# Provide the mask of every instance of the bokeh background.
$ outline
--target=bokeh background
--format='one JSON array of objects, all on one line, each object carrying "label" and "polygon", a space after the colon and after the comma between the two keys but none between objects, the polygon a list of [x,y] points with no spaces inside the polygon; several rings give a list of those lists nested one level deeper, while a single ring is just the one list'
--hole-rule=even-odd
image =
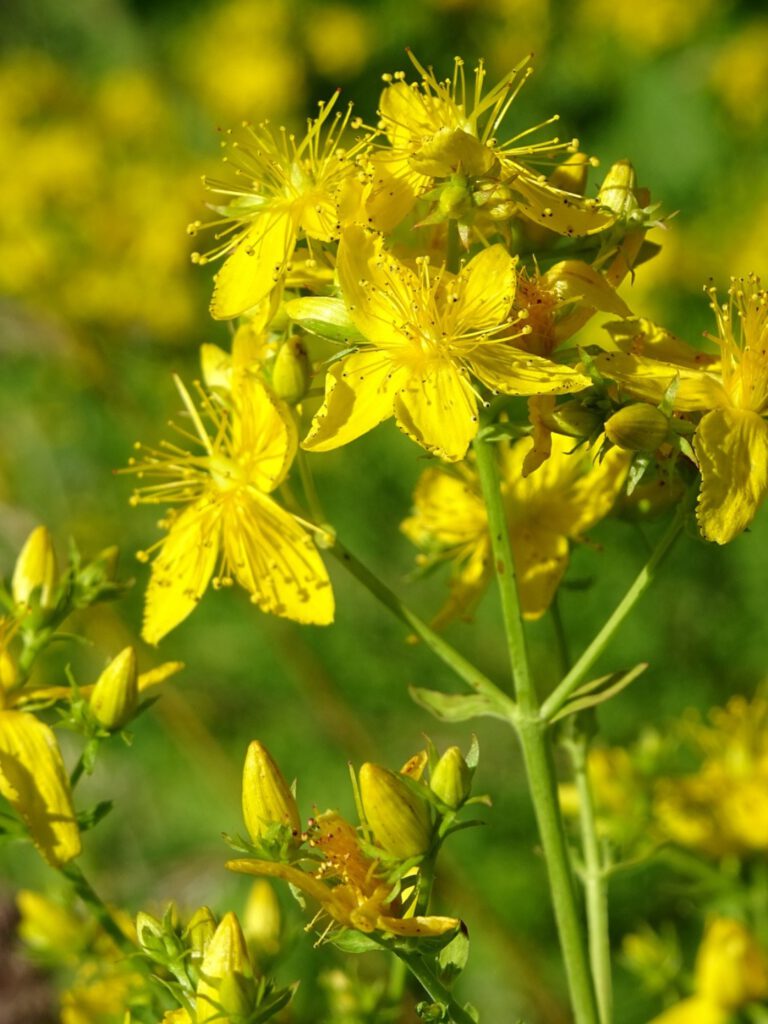
[{"label": "bokeh background", "polygon": [[[93,646],[49,662],[47,672],[61,672],[66,660],[89,682],[107,659],[138,635],[147,570],[132,559],[158,535],[151,510],[128,508],[131,479],[115,475],[137,439],[153,442],[177,407],[170,372],[195,377],[200,342],[228,343],[228,328],[207,318],[211,270],[192,267],[186,224],[204,214],[201,174],[217,172],[218,128],[265,117],[298,126],[337,85],[371,123],[383,72],[406,68],[405,46],[447,73],[453,54],[486,58],[493,78],[533,50],[537,72],[515,105],[509,123],[525,127],[554,113],[604,166],[628,156],[667,213],[680,211],[655,238],[663,254],[622,289],[631,307],[693,340],[712,325],[701,287],[710,277],[725,289],[730,274],[768,271],[768,15],[763,4],[706,0],[432,0],[326,3],[292,0],[77,0],[4,0],[0,16],[0,571],[8,574],[22,540],[38,521],[50,526],[63,554],[70,536],[89,554],[118,542],[124,575],[137,577],[128,598],[90,614],[81,624]],[[142,665],[181,659],[187,670],[136,728],[132,748],[112,747],[83,795],[116,797],[117,810],[88,837],[87,864],[101,891],[130,908],[159,908],[172,896],[182,905],[238,906],[246,888],[221,868],[228,853],[219,833],[240,830],[240,766],[248,739],[266,741],[288,776],[297,776],[303,812],[334,806],[352,813],[347,761],[375,760],[395,767],[422,744],[425,730],[439,746],[468,743],[470,729],[439,725],[408,701],[407,683],[450,689],[454,680],[333,565],[338,621],[330,630],[306,629],[260,615],[239,592],[215,594],[156,651],[141,648]],[[735,693],[752,693],[765,674],[765,581],[768,570],[768,517],[762,513],[751,531],[722,552],[689,535],[676,549],[652,597],[639,606],[605,661],[608,669],[650,660],[647,676],[600,713],[601,730],[611,743],[630,743],[644,723],[660,726],[689,706],[705,709]],[[451,845],[438,900],[468,921],[474,947],[462,992],[490,1020],[556,1024],[566,1019],[554,928],[518,754],[505,728],[481,720],[478,788],[494,798],[483,829],[460,834]],[[424,460],[394,429],[382,428],[342,452],[313,459],[325,508],[344,541],[427,617],[438,607],[444,580],[410,581],[414,554],[398,530]],[[574,650],[587,641],[644,559],[644,539],[631,524],[614,520],[592,531],[592,543],[575,551],[561,607]],[[612,892],[615,942],[643,921],[693,920],[693,899],[648,867],[616,883]],[[474,627],[454,625],[449,637],[498,679],[507,672],[495,597],[485,598]],[[293,950],[284,977],[305,976],[297,1002],[298,1020],[315,1020],[317,955],[287,900]],[[622,1024],[643,1024],[658,1007],[619,966],[617,982]],[[0,849],[0,866],[10,885],[51,883],[28,850]],[[545,681],[557,672],[552,625],[546,618],[532,629],[533,655]]]}]

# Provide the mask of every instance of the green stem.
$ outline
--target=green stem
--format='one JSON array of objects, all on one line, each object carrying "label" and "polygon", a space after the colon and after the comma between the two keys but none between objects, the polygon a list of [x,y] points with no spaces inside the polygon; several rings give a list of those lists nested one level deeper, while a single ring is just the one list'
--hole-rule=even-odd
[{"label": "green stem", "polygon": [[515,695],[522,713],[536,712],[537,706],[536,692],[529,666],[526,641],[515,575],[515,567],[495,454],[495,446],[477,437],[474,443],[474,448],[479,478],[486,505],[496,574],[500,592],[503,619],[515,689]]},{"label": "green stem", "polygon": [[550,696],[545,699],[541,707],[541,717],[547,721],[551,720],[583,682],[595,663],[605,650],[637,602],[650,586],[662,562],[682,530],[688,511],[688,502],[684,500],[680,504],[676,514],[656,546],[648,560],[611,615],[580,657]]},{"label": "green stem", "polygon": [[449,1020],[455,1024],[476,1024],[474,1018],[456,1002],[451,994],[439,980],[427,963],[420,955],[397,951],[396,955],[400,957],[428,995],[432,1001],[443,1004],[446,1008],[449,1015]]},{"label": "green stem", "polygon": [[516,710],[514,703],[502,690],[435,632],[404,604],[385,584],[335,538],[333,543],[328,549],[347,570],[361,583],[393,614],[410,628],[440,660],[450,668],[476,692],[485,696],[498,707],[503,717],[510,717]]},{"label": "green stem", "polygon": [[610,1024],[612,1017],[612,979],[608,903],[608,881],[597,832],[593,795],[588,775],[588,741],[584,733],[579,733],[573,740],[566,744],[572,761],[579,804],[579,816],[584,862],[582,876],[585,892],[589,942],[589,955],[599,1012],[600,1024]]},{"label": "green stem", "polygon": [[311,469],[308,464],[306,452],[299,447],[297,451],[296,460],[298,465],[300,478],[309,511],[316,524],[320,525],[325,522],[325,518]]},{"label": "green stem", "polygon": [[490,534],[512,672],[520,711],[512,720],[520,738],[533,806],[546,863],[553,906],[576,1024],[598,1024],[598,1015],[565,833],[557,796],[556,774],[547,725],[539,716],[535,687],[529,667],[520,603],[515,579],[514,564],[494,448],[478,436],[474,443],[477,466],[488,515]]},{"label": "green stem", "polygon": [[84,772],[85,768],[85,763],[84,754],[81,754],[70,775],[70,789],[74,789]]},{"label": "green stem", "polygon": [[88,881],[79,865],[73,860],[59,868],[64,877],[72,884],[78,897],[88,906],[104,930],[115,942],[119,948],[133,951],[133,945],[118,925],[108,908]]}]

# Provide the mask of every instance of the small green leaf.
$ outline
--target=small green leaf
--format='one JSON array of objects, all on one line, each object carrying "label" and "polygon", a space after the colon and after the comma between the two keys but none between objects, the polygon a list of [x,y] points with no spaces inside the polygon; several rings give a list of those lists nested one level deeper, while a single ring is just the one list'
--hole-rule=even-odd
[{"label": "small green leaf", "polygon": [[467,926],[462,922],[460,929],[447,945],[439,953],[437,959],[440,980],[449,988],[465,967],[468,959],[470,946]]},{"label": "small green leaf", "polygon": [[340,298],[307,296],[290,300],[285,305],[286,314],[303,329],[311,333],[336,343],[355,344],[366,341],[351,320],[344,301]]},{"label": "small green leaf", "polygon": [[381,944],[375,941],[364,934],[359,932],[347,929],[336,932],[330,940],[335,946],[344,952],[357,954],[381,950]]},{"label": "small green leaf", "polygon": [[648,663],[642,662],[625,672],[615,672],[591,681],[585,684],[576,691],[573,697],[550,721],[555,722],[563,718],[595,706],[606,701],[620,692],[628,686],[648,668]]},{"label": "small green leaf", "polygon": [[416,703],[430,712],[442,722],[459,722],[478,717],[492,717],[507,721],[509,716],[503,709],[488,697],[480,694],[448,694],[410,686],[409,690],[411,697]]}]

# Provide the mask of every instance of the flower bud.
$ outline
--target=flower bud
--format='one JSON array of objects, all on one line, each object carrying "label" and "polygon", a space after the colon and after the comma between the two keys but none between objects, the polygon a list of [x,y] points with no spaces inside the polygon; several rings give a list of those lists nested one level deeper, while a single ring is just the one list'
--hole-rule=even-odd
[{"label": "flower bud", "polygon": [[456,809],[462,805],[469,796],[471,785],[471,772],[458,746],[451,746],[443,753],[431,775],[430,782],[430,787],[437,797],[450,807]]},{"label": "flower bud", "polygon": [[654,452],[663,443],[669,433],[669,420],[658,408],[643,402],[631,404],[620,409],[605,422],[605,433],[607,438],[618,447],[630,451]]},{"label": "flower bud", "polygon": [[203,959],[216,931],[216,920],[211,910],[206,906],[202,906],[191,916],[186,929],[186,935],[192,960],[198,961]]},{"label": "flower bud", "polygon": [[137,938],[140,946],[148,955],[152,956],[165,949],[165,930],[162,922],[150,914],[142,911],[136,915],[136,928]]},{"label": "flower bud", "polygon": [[309,357],[302,341],[298,336],[287,338],[278,351],[272,367],[272,388],[279,398],[291,405],[300,402],[306,394],[310,384],[312,374]]},{"label": "flower bud", "polygon": [[138,682],[136,656],[134,648],[129,646],[114,658],[101,674],[90,697],[90,708],[94,716],[101,726],[109,731],[117,731],[128,723],[135,714],[138,703]]},{"label": "flower bud", "polygon": [[56,560],[51,535],[46,527],[38,526],[30,534],[17,558],[12,579],[12,597],[18,606],[29,606],[35,594],[40,608],[49,609],[53,606],[53,595],[57,580]]},{"label": "flower bud", "polygon": [[244,765],[242,801],[244,821],[252,841],[257,845],[264,840],[273,825],[284,825],[293,832],[294,842],[298,845],[301,828],[297,803],[281,772],[263,745],[257,741],[253,741],[248,748]]},{"label": "flower bud", "polygon": [[12,690],[18,683],[20,677],[18,667],[15,660],[6,649],[0,648],[0,706],[4,705],[3,696],[5,691]]},{"label": "flower bud", "polygon": [[578,399],[573,399],[555,406],[551,412],[542,407],[540,414],[540,419],[544,426],[552,432],[575,438],[590,437],[601,425],[601,418],[594,412],[584,407]]},{"label": "flower bud", "polygon": [[598,193],[598,200],[601,206],[606,207],[614,212],[619,220],[626,220],[638,207],[636,192],[637,182],[635,170],[629,160],[620,160],[612,165],[608,171]]},{"label": "flower bud", "polygon": [[254,953],[260,956],[273,956],[279,951],[280,945],[281,919],[279,902],[272,886],[264,879],[257,879],[253,884],[246,905],[243,917],[243,931],[249,946]]},{"label": "flower bud", "polygon": [[367,763],[361,767],[359,778],[361,799],[366,819],[372,830],[377,845],[395,857],[405,859],[426,853],[431,844],[431,828],[429,807],[426,801],[419,798],[398,775],[375,764]]},{"label": "flower bud", "polygon": [[200,978],[197,988],[197,1024],[206,1024],[215,1020],[219,1024],[232,1024],[241,1017],[245,1018],[253,1009],[254,995],[251,964],[242,930],[235,914],[229,911],[222,919],[208,945],[200,970]]},{"label": "flower bud", "polygon": [[447,218],[459,219],[470,211],[472,207],[471,194],[464,179],[455,175],[441,189],[438,202],[440,213]]}]

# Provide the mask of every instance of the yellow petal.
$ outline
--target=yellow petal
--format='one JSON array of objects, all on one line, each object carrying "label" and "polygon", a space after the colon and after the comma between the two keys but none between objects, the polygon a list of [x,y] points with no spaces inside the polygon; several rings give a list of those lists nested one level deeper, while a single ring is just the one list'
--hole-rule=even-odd
[{"label": "yellow petal", "polygon": [[313,451],[328,451],[353,441],[392,415],[396,391],[408,379],[407,371],[397,365],[387,352],[358,352],[331,366],[326,377],[325,402],[315,416],[302,448]]},{"label": "yellow petal", "polygon": [[524,616],[529,619],[539,618],[549,607],[568,564],[569,545],[566,537],[535,525],[531,522],[525,522],[511,529],[511,539],[520,599]]},{"label": "yellow petal", "polygon": [[533,396],[528,401],[529,418],[532,428],[531,447],[526,454],[521,470],[523,476],[527,476],[535,471],[550,457],[552,450],[552,433],[541,417],[551,415],[555,407],[554,396]]},{"label": "yellow petal", "polygon": [[517,175],[506,181],[520,205],[520,214],[558,234],[570,237],[587,235],[602,231],[614,221],[614,215],[580,196],[554,188],[545,181],[539,179],[518,164],[510,164]]},{"label": "yellow petal", "polygon": [[182,512],[174,521],[157,557],[154,561],[149,585],[147,589],[142,636],[147,643],[156,644],[171,630],[186,618],[198,604],[213,574],[219,550],[221,522],[220,504],[206,497]]},{"label": "yellow petal", "polygon": [[30,714],[18,711],[2,711],[0,715],[0,792],[14,807],[23,819],[35,844],[44,858],[53,866],[60,866],[78,855],[81,849],[79,830],[75,818],[68,779],[55,736],[51,729]]},{"label": "yellow petal", "polygon": [[290,409],[271,392],[258,377],[247,371],[241,371],[233,378],[232,395],[236,415],[232,418],[233,447],[236,451],[238,463],[247,474],[247,479],[263,492],[270,492],[282,482],[294,458],[297,446],[297,428]]},{"label": "yellow petal", "polygon": [[457,618],[465,620],[470,618],[486,589],[491,575],[491,555],[489,535],[485,532],[478,540],[467,559],[452,573],[449,583],[449,597],[430,624],[437,630]]},{"label": "yellow petal", "polygon": [[216,344],[205,343],[200,346],[200,357],[202,377],[207,389],[218,388],[224,390],[228,390],[230,386],[232,363],[231,355]]},{"label": "yellow petal", "polygon": [[376,925],[379,930],[406,937],[437,936],[456,930],[460,927],[461,923],[458,919],[439,916],[416,916],[408,918],[400,918],[381,915],[377,917]]},{"label": "yellow petal", "polygon": [[620,385],[628,395],[659,404],[676,376],[679,380],[673,408],[680,411],[700,411],[727,404],[728,399],[722,386],[712,374],[661,361],[648,357],[612,351],[599,354],[594,359],[594,364],[599,373]]},{"label": "yellow petal", "polygon": [[431,184],[429,178],[413,170],[407,159],[388,150],[383,150],[370,157],[371,186],[366,206],[366,211],[372,227],[388,235],[408,214],[413,208],[419,195]]},{"label": "yellow petal", "polygon": [[694,996],[679,1003],[652,1020],[651,1024],[726,1024],[730,1016],[729,1012],[711,1001],[700,997]]},{"label": "yellow petal", "polygon": [[409,340],[401,328],[412,317],[412,304],[421,290],[414,272],[395,258],[384,248],[382,237],[368,233],[359,227],[354,226],[344,230],[339,246],[337,261],[339,283],[352,320],[362,335],[378,348],[389,349],[410,345]]},{"label": "yellow petal", "polygon": [[605,277],[588,264],[578,260],[567,260],[554,265],[544,276],[548,285],[556,290],[559,299],[566,302],[580,302],[586,306],[622,317],[630,317],[633,313],[607,281]]},{"label": "yellow petal", "polygon": [[453,315],[451,319],[446,316],[446,331],[457,335],[474,331],[495,330],[501,325],[509,313],[516,291],[516,280],[515,261],[501,245],[493,245],[479,253],[461,270],[450,290],[457,300],[448,306]]},{"label": "yellow petal", "polygon": [[568,366],[555,363],[545,358],[525,352],[506,342],[479,346],[467,356],[467,360],[476,376],[492,390],[511,395],[529,395],[562,394],[580,391],[590,386],[591,382],[589,378]]},{"label": "yellow petal", "polygon": [[714,410],[703,417],[696,431],[694,445],[702,476],[701,490],[697,507],[697,518],[703,537],[721,544],[727,543],[749,526],[768,490],[768,424],[754,412],[729,408]]},{"label": "yellow petal", "polygon": [[231,319],[244,313],[265,299],[278,283],[291,257],[296,241],[296,228],[292,215],[286,211],[271,211],[256,217],[254,221],[216,275],[214,292],[210,310],[213,319]]},{"label": "yellow petal", "polygon": [[398,390],[395,400],[395,415],[398,425],[405,433],[429,452],[449,461],[458,461],[464,458],[478,428],[477,400],[467,377],[447,359],[426,363],[423,371],[410,376],[406,384]]},{"label": "yellow petal", "polygon": [[249,494],[238,490],[224,504],[222,525],[225,556],[228,568],[239,583],[251,594],[251,598],[263,611],[306,624],[324,625],[333,621],[334,611],[333,593],[324,564],[309,534],[294,518],[269,498],[255,491]]}]

